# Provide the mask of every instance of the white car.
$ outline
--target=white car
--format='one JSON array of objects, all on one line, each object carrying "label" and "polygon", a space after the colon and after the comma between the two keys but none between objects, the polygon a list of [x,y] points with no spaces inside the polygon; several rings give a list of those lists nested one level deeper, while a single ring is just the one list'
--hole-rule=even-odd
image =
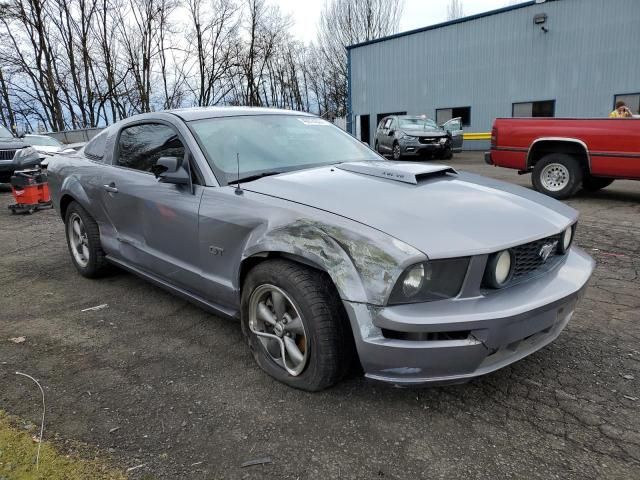
[{"label": "white car", "polygon": [[46,135],[27,134],[23,138],[24,142],[33,147],[40,153],[46,156],[50,156],[54,154],[58,153],[64,150],[64,145],[60,142],[54,138]]}]

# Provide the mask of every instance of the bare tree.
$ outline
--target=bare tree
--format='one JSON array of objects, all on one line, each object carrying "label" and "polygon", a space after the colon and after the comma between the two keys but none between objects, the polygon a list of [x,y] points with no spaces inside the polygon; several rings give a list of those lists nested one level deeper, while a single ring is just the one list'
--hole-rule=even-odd
[{"label": "bare tree", "polygon": [[403,6],[402,0],[332,0],[325,4],[320,20],[317,43],[321,53],[321,58],[324,65],[329,98],[328,104],[332,106],[338,116],[346,115],[347,81],[347,65],[346,46],[385,36],[397,32]]},{"label": "bare tree", "polygon": [[454,20],[460,18],[464,16],[463,0],[450,0],[447,9],[447,20]]}]

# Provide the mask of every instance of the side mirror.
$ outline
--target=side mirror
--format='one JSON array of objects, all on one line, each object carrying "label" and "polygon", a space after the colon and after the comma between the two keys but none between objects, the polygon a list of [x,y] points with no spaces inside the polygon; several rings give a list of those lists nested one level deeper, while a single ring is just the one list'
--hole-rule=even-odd
[{"label": "side mirror", "polygon": [[393,130],[389,130],[388,135],[389,136],[391,137],[395,135],[395,131]]},{"label": "side mirror", "polygon": [[165,183],[182,184],[189,184],[189,175],[185,168],[183,167],[181,159],[174,157],[160,157],[152,168],[151,170],[158,180]]}]

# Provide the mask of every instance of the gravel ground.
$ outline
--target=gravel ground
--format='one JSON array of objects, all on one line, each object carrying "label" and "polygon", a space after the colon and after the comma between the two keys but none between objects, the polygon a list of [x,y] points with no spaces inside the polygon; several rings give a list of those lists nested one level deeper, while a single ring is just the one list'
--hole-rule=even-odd
[{"label": "gravel ground", "polygon": [[[120,272],[97,282],[77,276],[68,256],[61,222],[53,211],[43,211],[31,216],[9,216],[10,193],[0,193],[0,277],[3,289],[0,306],[0,408],[36,423],[39,417],[39,394],[33,385],[13,374],[17,370],[32,374],[45,385],[48,413],[46,436],[83,441],[106,452],[121,469],[144,464],[130,474],[135,478],[358,478],[595,478],[640,479],[640,183],[619,181],[598,194],[583,194],[568,202],[582,213],[576,242],[592,254],[598,263],[590,288],[567,329],[555,343],[519,363],[465,385],[426,389],[396,389],[354,377],[327,391],[313,395],[293,390],[271,380],[257,368],[242,340],[239,325],[208,314],[131,275]],[[527,185],[530,178],[484,165],[479,154],[462,154],[449,163],[459,168]],[[268,457],[270,464],[241,468],[242,462]],[[18,345],[6,339],[24,335],[27,341]],[[103,303],[109,307],[96,311],[80,311]]]}]

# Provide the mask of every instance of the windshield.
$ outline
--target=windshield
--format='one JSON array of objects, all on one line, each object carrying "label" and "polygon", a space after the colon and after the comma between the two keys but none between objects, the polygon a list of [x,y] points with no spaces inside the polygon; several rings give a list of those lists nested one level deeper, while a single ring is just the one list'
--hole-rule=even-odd
[{"label": "windshield", "polygon": [[[239,178],[244,178],[263,173],[283,172],[323,165],[354,161],[380,160],[379,156],[366,146],[327,121],[314,117],[286,115],[257,115],[206,119],[194,121],[189,123],[203,150],[212,168],[221,182],[231,183]],[[239,177],[237,158],[239,156]]]},{"label": "windshield", "polygon": [[0,126],[0,138],[6,139],[10,139],[14,137],[13,136],[10,131],[1,125]]},{"label": "windshield", "polygon": [[437,124],[433,120],[426,118],[400,118],[399,121],[400,128],[417,129],[421,128],[424,129],[438,129]]},{"label": "windshield", "polygon": [[44,136],[25,136],[25,142],[33,146],[54,146],[58,147],[63,145],[52,137]]}]

